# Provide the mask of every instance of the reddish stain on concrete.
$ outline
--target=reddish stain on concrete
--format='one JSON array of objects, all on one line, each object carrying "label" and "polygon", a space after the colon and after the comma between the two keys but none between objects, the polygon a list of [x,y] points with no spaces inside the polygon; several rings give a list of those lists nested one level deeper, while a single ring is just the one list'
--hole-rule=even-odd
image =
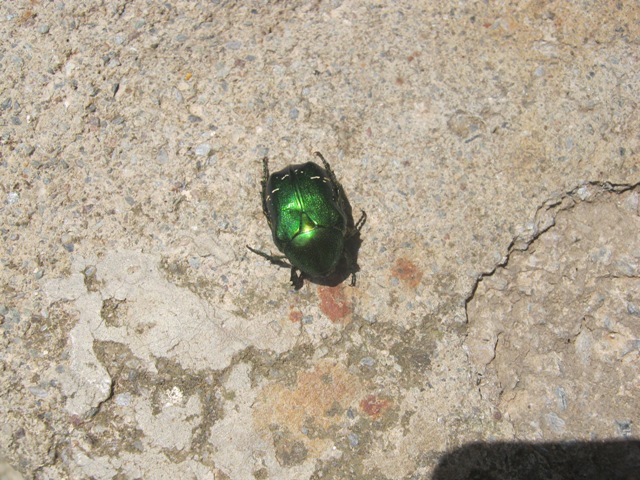
[{"label": "reddish stain on concrete", "polygon": [[348,299],[342,286],[332,287],[323,287],[318,287],[318,295],[320,299],[320,308],[325,315],[333,322],[346,322],[352,310],[352,302]]},{"label": "reddish stain on concrete", "polygon": [[417,287],[422,279],[423,273],[414,263],[407,259],[402,257],[398,259],[392,269],[392,276],[396,278],[406,285],[412,288]]},{"label": "reddish stain on concrete", "polygon": [[300,323],[303,317],[303,313],[299,310],[292,306],[290,307],[289,316],[289,320],[293,323]]},{"label": "reddish stain on concrete", "polygon": [[377,419],[381,416],[388,410],[391,405],[391,401],[387,398],[379,397],[375,395],[370,395],[360,401],[360,407],[366,414],[374,419]]}]

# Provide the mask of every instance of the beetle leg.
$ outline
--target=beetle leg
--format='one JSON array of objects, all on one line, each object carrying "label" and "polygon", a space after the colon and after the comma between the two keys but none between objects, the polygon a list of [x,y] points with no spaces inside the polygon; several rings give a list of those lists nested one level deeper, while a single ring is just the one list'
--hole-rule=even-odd
[{"label": "beetle leg", "polygon": [[291,273],[290,280],[295,290],[298,290],[302,288],[304,282],[302,273],[298,274],[297,275],[296,269],[297,271],[296,267],[291,266]]},{"label": "beetle leg", "polygon": [[268,254],[264,252],[254,249],[247,245],[245,246],[252,252],[270,261],[271,263],[284,268],[291,268],[291,273],[290,280],[296,291],[302,288],[304,281],[303,273],[297,274],[297,268],[293,266],[289,263],[284,260],[288,257],[281,255],[276,256]]},{"label": "beetle leg", "polygon": [[347,249],[343,253],[344,260],[346,264],[346,272],[351,272],[351,279],[350,286],[356,286],[356,272],[360,270],[354,259]]},{"label": "beetle leg", "polygon": [[272,225],[268,214],[267,201],[268,195],[266,190],[269,177],[268,158],[265,156],[263,159],[263,177],[261,181],[262,191],[262,205],[263,213],[268,221],[269,225]]},{"label": "beetle leg", "polygon": [[340,190],[339,183],[328,162],[323,156],[320,152],[316,151],[315,154],[322,162],[332,184],[334,192],[334,198],[341,200]]},{"label": "beetle leg", "polygon": [[318,157],[319,157],[322,162],[324,166],[325,170],[330,171],[330,168],[328,163],[321,153],[318,151],[317,151],[313,153]]},{"label": "beetle leg", "polygon": [[355,229],[359,232],[366,222],[367,217],[366,213],[362,210],[361,211],[361,216],[360,218],[355,225]]},{"label": "beetle leg", "polygon": [[361,216],[353,227],[350,227],[346,235],[346,238],[351,238],[360,233],[361,228],[363,227],[366,222],[367,218],[366,212],[362,211],[361,212]]},{"label": "beetle leg", "polygon": [[268,260],[272,263],[281,267],[286,268],[291,268],[293,267],[287,262],[283,260],[287,257],[282,255],[277,256],[268,254],[264,252],[254,249],[246,244],[247,248],[254,253]]}]

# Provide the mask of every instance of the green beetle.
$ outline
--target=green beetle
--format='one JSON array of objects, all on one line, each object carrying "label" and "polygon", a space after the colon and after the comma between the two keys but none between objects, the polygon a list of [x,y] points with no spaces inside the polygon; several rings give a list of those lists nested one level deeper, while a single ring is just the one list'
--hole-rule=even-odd
[{"label": "green beetle", "polygon": [[263,212],[271,229],[275,245],[285,255],[275,256],[247,247],[251,251],[282,267],[291,268],[291,281],[296,289],[301,288],[304,278],[317,279],[329,279],[338,271],[340,262],[344,259],[346,264],[346,272],[351,274],[351,285],[355,285],[357,266],[354,259],[359,243],[359,233],[366,220],[365,212],[354,226],[350,205],[329,164],[320,153],[314,153],[322,161],[324,168],[312,162],[298,165],[291,165],[270,175],[267,158],[263,158],[262,201]]}]

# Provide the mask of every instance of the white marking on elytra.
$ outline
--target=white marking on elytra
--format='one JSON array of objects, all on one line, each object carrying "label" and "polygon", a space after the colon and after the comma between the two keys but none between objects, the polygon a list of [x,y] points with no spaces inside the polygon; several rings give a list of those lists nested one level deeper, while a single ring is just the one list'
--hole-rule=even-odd
[{"label": "white marking on elytra", "polygon": [[310,177],[310,179],[319,179],[323,177],[320,176],[312,176],[314,177]]},{"label": "white marking on elytra", "polygon": [[273,189],[271,192],[273,194],[280,190],[279,186],[278,188]]}]

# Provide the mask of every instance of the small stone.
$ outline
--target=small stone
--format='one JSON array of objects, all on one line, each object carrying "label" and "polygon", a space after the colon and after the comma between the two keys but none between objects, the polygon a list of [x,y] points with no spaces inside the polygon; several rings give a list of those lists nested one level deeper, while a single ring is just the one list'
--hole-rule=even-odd
[{"label": "small stone", "polygon": [[157,162],[161,164],[163,164],[167,163],[169,159],[168,154],[165,149],[161,149],[158,153],[156,157]]},{"label": "small stone", "polygon": [[615,421],[618,431],[622,436],[627,437],[631,435],[632,425],[633,421],[626,419],[622,420],[617,420]]},{"label": "small stone", "polygon": [[10,205],[17,203],[19,200],[19,194],[16,192],[9,192],[7,195],[7,203]]},{"label": "small stone", "polygon": [[561,418],[554,412],[545,415],[545,419],[548,426],[556,433],[562,433],[565,428],[565,421]]},{"label": "small stone", "polygon": [[116,395],[114,400],[115,400],[116,405],[123,407],[129,406],[130,405],[132,400],[132,396],[130,392],[127,392]]},{"label": "small stone", "polygon": [[365,357],[361,359],[360,363],[362,366],[371,367],[375,365],[375,359],[374,359],[371,357]]},{"label": "small stone", "polygon": [[630,302],[628,302],[627,305],[627,312],[631,315],[640,317],[640,308],[634,304]]},{"label": "small stone", "polygon": [[590,364],[592,351],[593,339],[590,333],[584,330],[580,332],[575,341],[575,350],[578,357],[583,365],[587,366]]},{"label": "small stone", "polygon": [[377,321],[377,315],[373,313],[368,313],[364,318],[365,321],[370,324],[375,324]]},{"label": "small stone", "polygon": [[172,92],[175,100],[179,103],[183,103],[184,99],[184,98],[181,92],[175,87],[173,87]]},{"label": "small stone", "polygon": [[41,34],[45,34],[49,33],[50,27],[48,24],[43,24],[38,28],[38,32]]},{"label": "small stone", "polygon": [[589,189],[586,185],[582,185],[577,191],[577,194],[580,199],[584,201],[585,200],[591,196]]},{"label": "small stone", "polygon": [[212,148],[210,144],[205,143],[198,145],[195,149],[195,151],[196,155],[201,156],[208,156]]},{"label": "small stone", "polygon": [[590,252],[590,259],[594,262],[604,264],[609,264],[613,255],[611,249],[606,246],[602,246],[597,250]]},{"label": "small stone", "polygon": [[62,244],[64,249],[69,252],[73,252],[74,250],[74,245],[72,236],[69,234],[64,234],[61,238],[61,242]]},{"label": "small stone", "polygon": [[6,317],[6,318],[13,323],[19,323],[21,319],[20,313],[17,309],[13,308],[10,308]]},{"label": "small stone", "polygon": [[35,149],[35,147],[27,144],[22,143],[18,145],[17,149],[22,155],[26,156],[30,156],[34,153]]},{"label": "small stone", "polygon": [[565,146],[567,150],[571,150],[572,149],[574,145],[574,141],[572,137],[567,137],[565,140]]},{"label": "small stone", "polygon": [[613,265],[615,274],[620,276],[633,277],[637,276],[640,269],[637,262],[634,257],[630,257],[625,256],[618,259]]},{"label": "small stone", "polygon": [[297,119],[299,115],[299,111],[298,109],[294,107],[293,109],[292,107],[289,113],[290,118],[293,120]]},{"label": "small stone", "polygon": [[42,399],[44,399],[48,397],[48,392],[44,389],[40,387],[28,387],[29,391],[36,397]]},{"label": "small stone", "polygon": [[558,406],[561,411],[563,411],[567,409],[568,401],[567,403],[566,393],[565,389],[560,386],[556,388],[556,394],[558,398]]}]

